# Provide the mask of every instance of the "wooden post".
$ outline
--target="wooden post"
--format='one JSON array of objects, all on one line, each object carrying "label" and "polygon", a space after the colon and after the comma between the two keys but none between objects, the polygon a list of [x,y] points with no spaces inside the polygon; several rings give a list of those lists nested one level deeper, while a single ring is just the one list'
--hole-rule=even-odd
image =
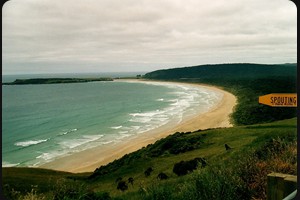
[{"label": "wooden post", "polygon": [[297,176],[287,174],[275,173],[269,173],[267,179],[267,200],[281,200],[284,198],[292,192],[297,189]]}]

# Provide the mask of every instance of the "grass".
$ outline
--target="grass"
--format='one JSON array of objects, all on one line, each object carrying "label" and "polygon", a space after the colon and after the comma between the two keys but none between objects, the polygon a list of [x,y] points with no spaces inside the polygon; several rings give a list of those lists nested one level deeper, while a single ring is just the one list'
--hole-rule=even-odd
[{"label": "grass", "polygon": [[[231,117],[236,126],[231,128],[223,128],[204,130],[186,133],[176,133],[158,141],[153,144],[127,155],[105,166],[98,167],[93,173],[74,174],[43,169],[21,168],[2,168],[3,194],[11,199],[97,199],[101,200],[114,199],[128,199],[132,200],[147,199],[151,200],[172,199],[262,199],[266,199],[266,181],[268,173],[273,172],[297,174],[297,127],[296,108],[274,108],[258,104],[258,96],[270,93],[296,93],[296,64],[275,66],[244,64],[227,64],[215,66],[199,66],[191,68],[165,70],[156,72],[150,78],[156,79],[211,84],[225,89],[238,97],[238,103]],[[178,176],[172,172],[175,163],[192,160],[198,157],[205,158],[208,165],[204,168],[200,168],[183,176]],[[128,184],[128,189],[122,191],[118,190],[116,179],[121,179],[127,182],[130,177],[134,179],[133,185]],[[169,178],[165,180],[158,180],[157,175],[163,171]],[[147,178],[144,173],[148,167],[153,167],[153,171]],[[225,151],[225,143],[234,148],[229,151]]]},{"label": "grass", "polygon": [[296,117],[296,108],[282,108],[266,106],[258,103],[259,96],[265,95],[271,93],[296,93],[297,79],[297,64],[270,65],[258,64],[236,63],[238,64],[228,64],[204,65],[189,67],[154,71],[145,75],[144,78],[148,79],[198,83],[213,85],[217,86],[234,94],[238,99],[238,103],[232,116],[232,120],[235,125],[248,125],[274,121]]},{"label": "grass", "polygon": [[[81,174],[75,174],[43,169],[21,168],[2,168],[4,189],[7,196],[13,196],[14,191],[20,191],[19,196],[31,195],[42,195],[46,198],[64,199],[56,194],[64,194],[65,199],[83,199],[88,195],[98,195],[97,198],[124,199],[172,199],[215,198],[213,194],[223,195],[224,199],[231,199],[235,193],[236,197],[250,198],[265,198],[266,176],[271,171],[296,174],[296,157],[297,153],[296,132],[297,125],[296,118],[276,122],[228,128],[222,128],[198,131],[190,133],[178,133],[159,141],[154,144],[126,156],[102,169],[108,173],[104,174],[95,173],[92,177],[91,173]],[[197,157],[203,157],[207,160],[208,166],[197,170],[184,176],[178,176],[172,172],[174,164],[183,161],[191,160]],[[175,145],[184,141],[194,142],[197,138],[201,141],[197,148],[175,154],[169,152],[164,146],[169,140]],[[131,177],[135,179],[133,185],[128,184],[128,189],[123,192],[117,189],[117,184],[115,180],[119,177],[126,181]],[[170,177],[166,180],[157,180],[157,174],[163,172]],[[149,177],[145,177],[144,172],[148,167],[152,167],[153,171]],[[229,151],[225,150],[224,143],[234,148]],[[70,186],[80,192],[73,195]],[[153,149],[161,149],[154,156],[152,153]],[[200,188],[207,188],[202,193],[198,195]],[[278,148],[270,148],[278,144]],[[232,183],[238,186],[231,187]]]}]

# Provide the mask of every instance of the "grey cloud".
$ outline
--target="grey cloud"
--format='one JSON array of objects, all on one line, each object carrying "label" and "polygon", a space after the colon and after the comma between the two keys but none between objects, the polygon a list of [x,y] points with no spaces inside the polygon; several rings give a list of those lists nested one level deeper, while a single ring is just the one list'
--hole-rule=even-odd
[{"label": "grey cloud", "polygon": [[250,1],[242,0],[213,0],[187,0],[183,1],[177,0],[100,0],[60,0],[12,0],[3,7],[3,30],[2,34],[3,44],[3,73],[12,73],[18,71],[31,72],[38,69],[49,72],[64,71],[69,72],[76,71],[80,72],[89,71],[133,71],[143,69],[152,70],[164,67],[174,67],[209,63],[244,62],[260,62],[267,63],[296,62],[296,43],[297,39],[296,18],[296,8],[292,3],[286,0],[256,0]]}]

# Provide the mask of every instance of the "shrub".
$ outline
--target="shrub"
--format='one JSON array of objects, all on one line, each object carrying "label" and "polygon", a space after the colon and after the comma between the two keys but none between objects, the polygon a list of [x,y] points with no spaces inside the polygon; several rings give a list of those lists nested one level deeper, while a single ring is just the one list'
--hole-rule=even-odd
[{"label": "shrub", "polygon": [[146,169],[144,173],[146,177],[150,176],[152,171],[154,170],[152,169],[154,168],[151,167],[147,168],[147,171]]},{"label": "shrub", "polygon": [[129,182],[132,186],[134,182],[134,179],[131,177],[128,178],[128,184]]},{"label": "shrub", "polygon": [[195,158],[195,159],[187,161],[182,161],[178,163],[175,164],[173,168],[173,172],[179,176],[185,175],[190,172],[191,172],[196,169],[197,169],[199,160],[201,158]]},{"label": "shrub", "polygon": [[126,182],[124,181],[120,181],[117,186],[117,189],[122,191],[122,192],[128,189],[128,186]]},{"label": "shrub", "polygon": [[160,180],[164,180],[170,178],[164,173],[162,172],[158,174],[157,178]]}]

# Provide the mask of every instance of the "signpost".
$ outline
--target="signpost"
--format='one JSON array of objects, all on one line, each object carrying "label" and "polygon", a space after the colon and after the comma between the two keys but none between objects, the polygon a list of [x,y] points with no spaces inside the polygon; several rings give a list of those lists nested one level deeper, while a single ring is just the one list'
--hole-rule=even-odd
[{"label": "signpost", "polygon": [[268,94],[263,96],[259,96],[259,103],[267,105],[274,107],[297,107],[297,94],[295,93],[271,93],[273,94]]}]

